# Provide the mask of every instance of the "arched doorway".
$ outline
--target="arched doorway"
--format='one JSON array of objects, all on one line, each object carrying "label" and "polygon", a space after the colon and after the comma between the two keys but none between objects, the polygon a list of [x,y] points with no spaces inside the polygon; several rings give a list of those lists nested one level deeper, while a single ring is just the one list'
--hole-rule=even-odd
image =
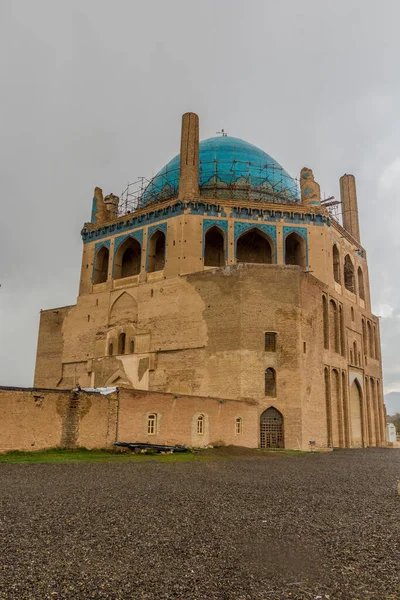
[{"label": "arched doorway", "polygon": [[273,407],[270,407],[261,414],[260,421],[260,448],[284,448],[283,425],[283,416],[278,410]]},{"label": "arched doorway", "polygon": [[355,287],[354,266],[351,259],[349,255],[346,255],[344,262],[344,281],[345,287],[349,292],[355,293]]},{"label": "arched doorway", "polygon": [[108,277],[109,254],[109,250],[104,245],[96,254],[94,274],[94,284],[97,284],[106,282]]},{"label": "arched doorway", "polygon": [[272,264],[272,246],[267,237],[260,230],[253,229],[240,236],[238,240],[237,239],[236,253],[237,263]]},{"label": "arched doorway", "polygon": [[207,230],[205,237],[204,262],[204,266],[219,267],[225,265],[225,241],[224,236],[219,228],[214,226]]},{"label": "arched doorway", "polygon": [[340,284],[341,283],[340,264],[340,255],[337,247],[335,243],[333,246],[333,267],[334,281]]},{"label": "arched doorway", "polygon": [[138,275],[140,273],[141,265],[141,244],[135,239],[130,237],[120,246],[115,257],[114,272],[114,278],[117,279]]},{"label": "arched doorway", "polygon": [[164,269],[165,261],[165,257],[166,239],[165,235],[161,230],[157,230],[151,237],[149,242],[148,253],[148,269],[147,269],[149,273],[159,271]]},{"label": "arched doorway", "polygon": [[304,238],[295,232],[293,232],[287,236],[285,240],[285,264],[290,265],[297,265],[304,268],[306,267],[306,246]]},{"label": "arched doorway", "polygon": [[351,433],[352,447],[362,447],[363,443],[363,433],[362,410],[362,393],[360,385],[356,378],[351,385],[350,394],[350,411]]}]

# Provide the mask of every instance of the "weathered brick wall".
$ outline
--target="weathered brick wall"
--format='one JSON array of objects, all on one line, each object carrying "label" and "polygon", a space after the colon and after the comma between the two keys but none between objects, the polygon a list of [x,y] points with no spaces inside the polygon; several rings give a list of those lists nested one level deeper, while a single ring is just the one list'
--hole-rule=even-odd
[{"label": "weathered brick wall", "polygon": [[64,338],[62,330],[65,318],[71,311],[72,306],[68,306],[59,308],[41,311],[39,329],[34,382],[34,386],[55,387],[61,382],[63,366]]},{"label": "weathered brick wall", "polygon": [[79,446],[90,448],[98,448],[109,447],[115,440],[118,398],[116,392],[107,396],[96,393],[76,392],[52,390],[37,388],[26,389],[16,388],[0,388],[0,452],[15,450],[37,450],[55,447],[75,448]]},{"label": "weathered brick wall", "polygon": [[[148,443],[171,444],[182,444],[201,447],[206,445],[220,443],[251,447],[257,447],[259,443],[258,418],[260,407],[253,401],[237,401],[184,395],[121,389],[119,393],[120,397],[118,432],[118,441],[133,441],[138,440]],[[150,414],[156,415],[156,432],[152,435],[148,435],[148,418]],[[204,415],[205,423],[204,433],[199,435],[197,431],[197,419],[200,415]],[[235,420],[241,417],[243,431],[239,434],[235,433]]]},{"label": "weathered brick wall", "polygon": [[[184,444],[196,446],[221,443],[253,447],[258,447],[258,418],[259,408],[255,402],[246,402],[125,389],[105,395],[99,393],[80,391],[10,388],[0,388],[0,452],[15,450],[31,451],[55,447],[75,448],[79,447],[94,448],[110,448],[115,441],[135,441],[165,444]],[[148,414],[156,414],[157,427],[154,435],[148,435]],[[204,415],[204,434],[197,434],[197,417]],[[236,434],[235,421],[239,416],[242,420],[242,433]]]}]

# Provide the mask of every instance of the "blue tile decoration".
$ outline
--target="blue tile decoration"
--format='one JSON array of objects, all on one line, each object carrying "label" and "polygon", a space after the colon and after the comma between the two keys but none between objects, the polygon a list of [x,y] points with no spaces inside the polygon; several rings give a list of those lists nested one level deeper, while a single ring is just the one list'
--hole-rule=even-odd
[{"label": "blue tile decoration", "polygon": [[[84,244],[103,239],[121,232],[130,232],[149,224],[167,220],[184,213],[185,209],[191,214],[203,216],[210,216],[215,214],[219,217],[227,217],[223,206],[199,201],[191,201],[187,203],[181,202],[156,210],[150,210],[146,213],[109,225],[105,225],[95,228],[90,224],[86,224],[81,232],[82,238]],[[315,213],[307,213],[291,211],[285,211],[250,207],[245,204],[232,208],[229,217],[261,223],[272,222],[298,223],[311,224],[317,226],[331,226],[331,221],[326,215]]]},{"label": "blue tile decoration", "polygon": [[97,209],[97,201],[96,197],[93,197],[92,203],[91,222],[91,223],[95,223],[96,219]]},{"label": "blue tile decoration", "polygon": [[138,241],[142,247],[143,243],[143,228],[138,230],[130,232],[131,233],[123,235],[115,238],[114,247],[114,256],[121,244],[125,242],[128,238],[132,238]]},{"label": "blue tile decoration", "polygon": [[103,246],[109,249],[107,250],[110,250],[110,244],[111,240],[109,239],[96,243],[95,248],[95,256],[100,249]]},{"label": "blue tile decoration", "polygon": [[219,227],[224,234],[225,240],[225,260],[228,261],[228,244],[229,246],[228,237],[228,221],[219,219],[203,219],[203,237],[202,256],[204,261],[205,241],[205,237],[207,230],[214,226]]},{"label": "blue tile decoration", "polygon": [[235,259],[236,261],[236,253],[237,239],[245,232],[252,229],[257,229],[263,232],[268,235],[273,242],[273,246],[272,250],[273,256],[273,262],[276,263],[277,261],[276,233],[276,226],[257,223],[257,224],[250,222],[234,222],[234,239]]},{"label": "blue tile decoration", "polygon": [[182,202],[176,202],[173,204],[158,210],[150,210],[146,213],[109,225],[104,225],[93,229],[91,223],[86,223],[81,232],[82,239],[84,244],[100,239],[109,237],[116,233],[132,231],[151,223],[156,223],[178,215],[183,214],[186,205]]},{"label": "blue tile decoration", "polygon": [[[285,243],[287,236],[294,232],[301,236],[305,240],[306,246],[306,266],[308,266],[308,240],[307,229],[304,227],[285,227],[287,226],[283,227],[283,243],[284,255],[285,253]],[[285,255],[284,257],[284,262],[285,260]]]}]

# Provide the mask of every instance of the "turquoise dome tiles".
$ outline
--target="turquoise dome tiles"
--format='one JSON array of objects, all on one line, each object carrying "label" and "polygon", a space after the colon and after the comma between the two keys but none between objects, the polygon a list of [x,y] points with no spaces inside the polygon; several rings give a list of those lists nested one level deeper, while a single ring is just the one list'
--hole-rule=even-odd
[{"label": "turquoise dome tiles", "polygon": [[[251,144],[240,139],[228,136],[208,138],[201,142],[199,148],[199,179],[200,195],[205,198],[221,198],[259,200],[274,202],[296,203],[300,201],[297,182],[270,156],[262,150]],[[178,195],[180,158],[179,153],[155,176],[144,191],[141,201],[142,206]]]}]

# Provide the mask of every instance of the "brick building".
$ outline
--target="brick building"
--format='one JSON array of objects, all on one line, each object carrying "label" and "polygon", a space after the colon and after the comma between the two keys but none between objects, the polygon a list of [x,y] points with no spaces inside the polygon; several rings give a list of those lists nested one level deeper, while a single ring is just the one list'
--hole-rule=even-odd
[{"label": "brick building", "polygon": [[[131,430],[123,423],[125,437],[133,436],[141,441],[196,443],[221,441],[256,447],[309,448],[312,441],[318,447],[345,447],[378,446],[384,443],[385,413],[383,401],[379,324],[371,309],[366,253],[360,242],[355,181],[351,174],[340,178],[343,227],[328,211],[310,169],[302,169],[299,185],[273,158],[251,144],[225,135],[199,142],[199,120],[194,113],[183,114],[180,153],[166,165],[132,203],[95,188],[91,221],[82,229],[83,249],[79,294],[76,305],[42,311],[40,325],[34,386],[42,388],[70,389],[79,383],[82,388],[124,386],[124,402],[131,402]],[[179,411],[170,399],[186,397]],[[232,408],[217,409],[224,404]]]}]

